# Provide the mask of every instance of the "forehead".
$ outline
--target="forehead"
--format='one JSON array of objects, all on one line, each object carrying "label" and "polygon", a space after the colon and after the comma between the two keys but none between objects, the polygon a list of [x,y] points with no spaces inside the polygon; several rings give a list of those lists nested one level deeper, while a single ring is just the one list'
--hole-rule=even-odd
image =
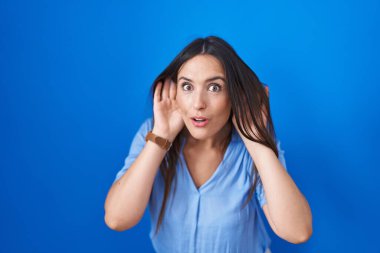
[{"label": "forehead", "polygon": [[178,73],[178,78],[183,77],[183,76],[189,78],[193,80],[204,80],[216,75],[223,76],[224,78],[224,70],[222,65],[218,59],[213,56],[209,55],[197,55],[184,63],[181,67]]}]

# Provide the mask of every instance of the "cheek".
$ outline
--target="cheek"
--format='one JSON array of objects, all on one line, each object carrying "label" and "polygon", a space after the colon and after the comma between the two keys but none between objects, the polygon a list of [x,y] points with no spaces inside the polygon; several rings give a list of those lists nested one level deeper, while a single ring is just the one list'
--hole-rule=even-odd
[{"label": "cheek", "polygon": [[217,102],[217,107],[220,114],[221,115],[225,114],[229,114],[231,109],[231,104],[229,100],[230,99],[222,99]]}]

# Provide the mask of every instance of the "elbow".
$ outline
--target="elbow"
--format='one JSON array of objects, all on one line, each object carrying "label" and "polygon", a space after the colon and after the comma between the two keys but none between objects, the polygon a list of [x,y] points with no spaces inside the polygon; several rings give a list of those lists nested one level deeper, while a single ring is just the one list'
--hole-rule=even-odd
[{"label": "elbow", "polygon": [[313,233],[312,219],[311,212],[310,215],[307,219],[306,218],[302,224],[298,224],[300,225],[294,230],[292,231],[296,231],[298,232],[293,233],[291,237],[290,234],[288,238],[291,238],[291,240],[287,240],[291,243],[296,244],[301,244],[307,242],[311,237]]},{"label": "elbow", "polygon": [[288,241],[292,243],[295,244],[301,244],[306,242],[311,238],[313,231],[312,232],[312,227],[309,228],[304,231],[306,232],[304,232],[291,240]]},{"label": "elbow", "polygon": [[122,232],[130,229],[137,225],[142,218],[143,214],[130,210],[122,211],[122,214],[120,214],[120,211],[114,209],[116,208],[111,208],[111,204],[105,204],[104,211],[104,220],[106,225],[112,230],[119,231],[117,232]]},{"label": "elbow", "polygon": [[122,221],[119,219],[111,217],[105,213],[104,220],[106,224],[110,229],[118,232],[122,232],[132,228],[133,227],[138,223],[134,222],[128,222]]},{"label": "elbow", "polygon": [[299,244],[307,242],[311,237],[312,235],[312,231],[311,231],[307,233],[306,233],[300,237],[298,239],[295,243],[295,244]]},{"label": "elbow", "polygon": [[[301,244],[307,242],[311,237],[313,232],[312,230],[312,226],[308,226],[302,229],[298,228],[298,229],[291,231],[285,231],[278,233],[279,232],[275,233],[282,239],[290,243],[295,244]],[[294,231],[298,231],[299,232],[294,232]]]}]

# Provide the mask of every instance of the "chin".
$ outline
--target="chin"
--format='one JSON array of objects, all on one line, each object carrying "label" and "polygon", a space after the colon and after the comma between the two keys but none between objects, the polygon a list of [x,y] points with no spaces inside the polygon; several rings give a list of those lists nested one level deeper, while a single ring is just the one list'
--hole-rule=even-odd
[{"label": "chin", "polygon": [[192,132],[193,131],[189,131],[190,135],[195,139],[199,140],[203,140],[207,138],[209,136],[206,134],[198,133],[194,133],[194,131]]},{"label": "chin", "polygon": [[186,127],[190,135],[194,138],[200,140],[206,139],[210,135],[210,131],[209,128],[198,128],[194,126],[190,123],[192,125],[186,125]]}]

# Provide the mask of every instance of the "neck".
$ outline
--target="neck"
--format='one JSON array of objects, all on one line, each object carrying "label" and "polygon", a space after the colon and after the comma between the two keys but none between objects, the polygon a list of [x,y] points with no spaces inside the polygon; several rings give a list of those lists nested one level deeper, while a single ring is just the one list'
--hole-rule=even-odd
[{"label": "neck", "polygon": [[206,139],[202,140],[196,139],[190,134],[188,130],[186,130],[185,135],[186,140],[187,138],[186,145],[189,147],[195,147],[201,149],[224,149],[225,144],[227,136],[229,135],[232,129],[231,123],[227,122],[224,127],[214,135]]}]

